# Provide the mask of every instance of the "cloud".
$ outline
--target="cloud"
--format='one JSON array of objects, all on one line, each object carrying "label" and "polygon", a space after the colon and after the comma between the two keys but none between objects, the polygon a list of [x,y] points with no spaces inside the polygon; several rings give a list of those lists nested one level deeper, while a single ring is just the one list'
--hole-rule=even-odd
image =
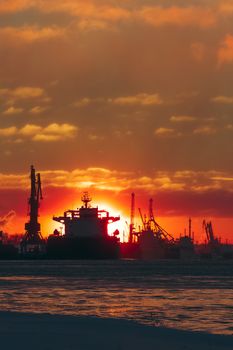
[{"label": "cloud", "polygon": [[214,97],[210,100],[213,102],[221,104],[233,104],[233,96],[226,96],[221,95]]},{"label": "cloud", "polygon": [[220,176],[214,176],[210,179],[218,181],[223,181],[232,182],[233,184],[233,175],[232,177]]},{"label": "cloud", "polygon": [[233,35],[227,34],[229,35],[226,35],[217,53],[218,61],[219,65],[225,64],[229,64],[233,62]]},{"label": "cloud", "polygon": [[[96,167],[94,168],[76,169],[72,171],[58,170],[48,170],[40,171],[44,187],[64,187],[74,189],[87,189],[119,191],[138,190],[148,193],[155,193],[163,191],[185,191],[202,193],[210,191],[217,191],[221,190],[228,191],[233,193],[233,173],[213,171],[200,171],[184,170],[171,172],[167,171],[155,171],[153,175],[143,174],[113,170],[105,168]],[[0,188],[5,189],[20,189],[29,187],[28,174],[2,174],[0,176]]]},{"label": "cloud", "polygon": [[158,93],[154,94],[141,93],[133,96],[118,97],[113,99],[109,99],[108,102],[111,103],[118,105],[126,105],[130,106],[137,105],[145,106],[156,105],[161,105],[163,102],[161,98]]},{"label": "cloud", "polygon": [[233,14],[233,4],[232,0],[220,0],[219,3],[219,4],[218,8],[220,13],[225,14]]},{"label": "cloud", "polygon": [[[147,6],[142,2],[139,4],[132,1],[122,2],[118,2],[98,0],[71,0],[67,1],[59,0],[42,0],[38,1],[26,0],[2,0],[0,4],[0,14],[21,12],[30,9],[36,10],[40,13],[61,13],[70,15],[72,18],[76,17],[78,21],[78,25],[81,30],[100,29],[109,29],[109,24],[114,24],[124,22],[140,21],[156,27],[167,26],[175,26],[182,27],[193,26],[205,29],[213,27],[219,21],[232,14],[232,3],[229,1],[222,1],[213,4],[193,5],[178,6],[174,5],[170,6],[159,6],[158,3],[153,6]],[[40,35],[41,37],[53,37],[54,34],[49,33]]]},{"label": "cloud", "polygon": [[104,137],[102,136],[97,135],[97,134],[92,133],[88,135],[88,139],[91,141],[99,141],[104,139]]},{"label": "cloud", "polygon": [[56,27],[57,26],[50,27],[46,27],[28,26],[24,26],[22,27],[4,27],[0,28],[0,37],[2,41],[13,42],[15,45],[19,44],[23,42],[27,43],[31,43],[41,41],[43,41],[65,36],[66,31],[64,28]]},{"label": "cloud", "polygon": [[34,115],[40,114],[47,110],[47,107],[37,106],[33,107],[29,110],[30,115],[31,114],[35,114]]},{"label": "cloud", "polygon": [[44,95],[44,91],[42,88],[34,87],[18,87],[10,92],[13,97],[21,99],[35,98],[40,97]]},{"label": "cloud", "polygon": [[164,103],[159,94],[155,93],[156,94],[140,93],[135,95],[129,96],[123,96],[112,98],[111,97],[107,98],[102,97],[104,98],[98,97],[100,98],[95,98],[85,97],[74,102],[73,105],[75,107],[84,107],[97,103],[107,103],[122,106],[146,106],[159,105]]},{"label": "cloud", "polygon": [[18,134],[25,136],[33,136],[40,132],[41,132],[42,128],[42,127],[38,125],[28,124],[26,125],[20,129],[18,130]]},{"label": "cloud", "polygon": [[60,141],[74,138],[78,130],[78,127],[73,125],[67,124],[59,124],[55,123],[49,125],[41,130],[40,132],[33,136],[33,141],[51,142],[56,141]]},{"label": "cloud", "polygon": [[82,98],[76,101],[72,104],[75,107],[84,107],[92,105],[90,104],[102,103],[106,103],[108,102],[107,99],[103,98],[97,98],[99,97],[95,98],[86,97]]},{"label": "cloud", "polygon": [[45,91],[43,88],[37,87],[23,86],[19,86],[19,87],[12,89],[0,89],[0,96],[10,98],[14,100],[31,99],[40,98],[45,96]]},{"label": "cloud", "polygon": [[78,127],[67,123],[61,124],[54,123],[44,127],[39,125],[31,124],[27,124],[21,128],[12,127],[0,129],[0,136],[7,138],[14,136],[17,136],[34,141],[43,142],[48,142],[63,141],[74,138],[78,131]]},{"label": "cloud", "polygon": [[93,101],[93,100],[87,97],[83,98],[73,103],[73,106],[78,107],[84,107],[90,105]]},{"label": "cloud", "polygon": [[218,18],[213,8],[201,7],[196,6],[178,7],[177,6],[167,7],[152,6],[150,7],[144,7],[140,12],[140,17],[147,23],[156,27],[171,25],[180,27],[193,26],[202,28],[206,28],[213,27],[216,23]]},{"label": "cloud", "polygon": [[169,128],[162,127],[155,129],[154,134],[159,137],[177,137],[181,136],[181,133],[177,132],[175,129]]},{"label": "cloud", "polygon": [[15,135],[17,132],[17,128],[14,126],[6,128],[0,128],[0,136],[7,137]]},{"label": "cloud", "polygon": [[33,3],[32,2],[31,0],[1,0],[0,5],[0,13],[12,13],[20,11],[22,11],[31,7]]},{"label": "cloud", "polygon": [[216,133],[218,131],[214,128],[209,126],[205,126],[201,127],[194,129],[193,133],[197,135],[212,135]]},{"label": "cloud", "polygon": [[127,19],[131,17],[131,11],[123,7],[119,6],[115,6],[107,1],[83,0],[75,1],[77,0],[70,0],[65,2],[62,0],[50,0],[49,3],[45,0],[41,0],[37,5],[39,10],[46,12],[59,12],[71,14],[80,18],[86,19],[90,19],[90,18],[98,20],[103,20],[115,22]]},{"label": "cloud", "polygon": [[175,115],[170,117],[170,121],[176,123],[191,122],[195,121],[196,119],[195,117],[186,115]]},{"label": "cloud", "polygon": [[[81,30],[100,29],[104,29],[108,27],[108,23],[114,23],[126,20],[132,17],[132,11],[120,6],[115,6],[108,2],[103,1],[87,0],[78,0],[80,1],[72,0],[67,1],[59,0],[50,0],[49,2],[45,0],[36,1],[24,0],[9,0],[0,5],[0,13],[9,13],[21,11],[26,10],[31,8],[35,9],[40,12],[45,13],[63,13],[79,19],[78,25]],[[55,36],[49,33],[45,33],[39,37],[48,37]]]},{"label": "cloud", "polygon": [[111,29],[108,22],[107,21],[92,19],[83,19],[78,22],[78,27],[80,30],[85,32],[92,31]]},{"label": "cloud", "polygon": [[8,115],[20,114],[25,110],[22,108],[17,107],[19,108],[17,108],[13,106],[12,106],[7,109],[7,110],[3,112],[3,114]]},{"label": "cloud", "polygon": [[[212,215],[226,217],[231,215],[233,208],[233,173],[213,171],[200,171],[196,172],[192,170],[168,171],[155,171],[153,174],[119,171],[98,167],[91,168],[75,169],[73,171],[57,170],[44,170],[40,171],[45,199],[44,203],[51,211],[51,206],[58,208],[54,197],[58,196],[63,199],[62,203],[73,203],[78,193],[87,190],[92,194],[100,194],[102,198],[110,193],[112,197],[117,195],[118,201],[122,199],[124,203],[127,195],[130,201],[130,193],[134,191],[137,197],[145,203],[145,199],[156,196],[156,200],[159,204],[159,211],[160,215],[201,215],[199,216]],[[22,174],[6,174],[0,173],[0,178],[1,198],[6,198],[9,203],[9,198],[18,198],[19,194],[23,191],[24,195],[21,201],[25,200],[25,191],[29,191],[30,185],[30,181],[28,177],[28,173]],[[22,204],[17,210],[22,210]],[[18,200],[15,205],[17,206]]]}]

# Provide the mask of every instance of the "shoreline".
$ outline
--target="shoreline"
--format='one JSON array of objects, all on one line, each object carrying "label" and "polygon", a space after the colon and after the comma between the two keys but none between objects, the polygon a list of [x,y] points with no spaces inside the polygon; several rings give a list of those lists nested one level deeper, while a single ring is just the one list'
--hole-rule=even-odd
[{"label": "shoreline", "polygon": [[195,350],[231,350],[233,347],[233,336],[211,334],[203,332],[196,332],[179,330],[162,327],[154,327],[139,324],[135,322],[121,319],[73,316],[45,314],[20,313],[8,311],[0,311],[0,329],[1,345],[3,349],[12,350],[18,348],[38,350],[71,350],[75,349],[84,350],[94,349],[129,350],[153,350],[151,349],[162,350]]}]

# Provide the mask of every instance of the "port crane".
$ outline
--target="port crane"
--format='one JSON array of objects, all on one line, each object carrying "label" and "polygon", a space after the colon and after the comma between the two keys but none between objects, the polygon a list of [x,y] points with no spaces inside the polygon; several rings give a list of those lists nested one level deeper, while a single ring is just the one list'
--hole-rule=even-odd
[{"label": "port crane", "polygon": [[42,191],[40,173],[36,173],[34,166],[32,164],[30,173],[31,187],[31,191],[30,196],[28,201],[29,211],[29,217],[30,217],[29,221],[25,224],[25,228],[26,232],[21,242],[21,248],[23,253],[35,251],[39,251],[42,243],[43,245],[43,238],[41,234],[41,229],[39,221],[38,223],[39,212],[40,200],[43,200]]},{"label": "port crane", "polygon": [[218,246],[220,242],[219,243],[219,239],[214,236],[214,233],[212,223],[211,221],[207,222],[204,219],[203,221],[203,227],[205,231],[207,239],[208,244],[209,244],[216,247],[217,246]]},{"label": "port crane", "polygon": [[153,207],[153,200],[152,197],[149,201],[149,211],[148,220],[145,214],[144,218],[143,216],[140,208],[138,208],[141,219],[142,220],[143,228],[144,231],[150,231],[158,238],[166,241],[167,242],[174,242],[174,239],[171,234],[170,234],[157,223],[154,216]]},{"label": "port crane", "polygon": [[133,237],[135,230],[135,225],[134,221],[135,217],[135,193],[132,193],[131,196],[131,211],[130,218],[129,235],[129,243],[132,243],[133,241]]}]

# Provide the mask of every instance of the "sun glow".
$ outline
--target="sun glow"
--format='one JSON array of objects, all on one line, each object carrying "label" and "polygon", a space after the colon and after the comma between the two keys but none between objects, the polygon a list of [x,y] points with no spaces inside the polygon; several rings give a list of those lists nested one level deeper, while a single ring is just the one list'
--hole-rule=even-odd
[{"label": "sun glow", "polygon": [[108,227],[108,231],[109,235],[112,235],[115,230],[119,230],[120,234],[119,235],[120,241],[123,242],[127,240],[128,239],[129,225],[129,219],[122,211],[117,209],[111,205],[110,205],[106,202],[101,202],[99,203],[98,204],[98,209],[101,210],[105,210],[110,213],[108,214],[111,216],[116,217],[120,216],[120,220],[117,221],[109,224]]}]

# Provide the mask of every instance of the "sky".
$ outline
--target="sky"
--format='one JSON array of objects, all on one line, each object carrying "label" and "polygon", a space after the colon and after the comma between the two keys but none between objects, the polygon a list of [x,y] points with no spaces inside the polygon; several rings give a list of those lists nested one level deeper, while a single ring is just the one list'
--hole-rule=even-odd
[{"label": "sky", "polygon": [[233,242],[233,89],[232,85],[233,63],[233,0],[228,0],[66,0],[0,0],[0,226],[9,233],[24,232],[24,223],[27,219],[27,202],[29,187],[29,170],[32,163],[41,174],[44,198],[41,210],[42,233],[47,236],[53,229],[52,215],[60,215],[67,209],[79,206],[82,192],[88,190],[93,198],[93,204],[104,205],[123,216],[123,222],[127,221],[130,213],[130,197],[132,190],[136,195],[136,208],[141,207],[143,212],[147,212],[149,198],[153,198],[156,220],[173,235],[180,235],[188,225],[188,217],[192,217],[197,239],[204,239],[202,228],[203,219],[212,220],[216,234]]}]

